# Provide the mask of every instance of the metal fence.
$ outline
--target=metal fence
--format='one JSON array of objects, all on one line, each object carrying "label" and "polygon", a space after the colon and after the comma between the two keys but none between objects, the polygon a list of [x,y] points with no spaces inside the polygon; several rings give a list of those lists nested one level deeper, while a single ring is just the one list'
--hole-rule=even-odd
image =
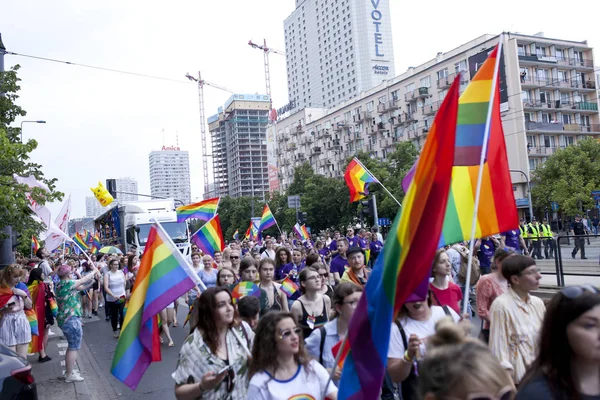
[{"label": "metal fence", "polygon": [[[600,278],[600,237],[597,235],[561,235],[554,240],[548,241],[542,240],[541,249],[538,249],[544,259],[537,262],[543,274],[556,274],[557,286],[565,286],[565,276],[596,277]],[[554,244],[554,252],[551,251],[552,244]]]}]

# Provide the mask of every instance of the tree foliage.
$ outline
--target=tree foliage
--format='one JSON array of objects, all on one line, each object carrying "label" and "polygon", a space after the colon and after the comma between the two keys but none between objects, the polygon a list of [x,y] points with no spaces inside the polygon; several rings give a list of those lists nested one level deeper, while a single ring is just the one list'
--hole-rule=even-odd
[{"label": "tree foliage", "polygon": [[592,190],[600,190],[600,143],[592,139],[588,139],[558,151],[551,156],[533,173],[532,184],[532,199],[534,207],[539,210],[549,209],[552,201],[556,201],[563,213],[570,216],[595,206],[595,202],[591,195]]},{"label": "tree foliage", "polygon": [[33,175],[40,181],[45,183],[50,189],[48,193],[36,187],[32,192],[32,197],[40,204],[44,204],[49,201],[62,200],[63,194],[55,189],[57,179],[45,179],[41,165],[31,161],[30,154],[37,146],[35,139],[30,139],[21,144],[20,128],[10,127],[17,117],[24,117],[27,113],[16,104],[20,88],[18,84],[20,80],[17,75],[18,65],[10,70],[0,74],[0,150],[0,202],[0,229],[10,225],[21,236],[20,249],[25,255],[29,254],[27,250],[31,239],[31,234],[39,235],[44,226],[33,219],[25,195],[29,190],[27,186],[17,184],[13,178],[13,174],[24,176]]}]

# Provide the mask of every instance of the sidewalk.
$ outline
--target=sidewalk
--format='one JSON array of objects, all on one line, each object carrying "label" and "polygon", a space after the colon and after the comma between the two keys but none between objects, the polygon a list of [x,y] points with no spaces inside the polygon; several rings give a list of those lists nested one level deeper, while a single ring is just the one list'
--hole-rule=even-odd
[{"label": "sidewalk", "polygon": [[[56,334],[49,337],[48,347],[46,352],[53,360],[42,364],[38,364],[38,354],[27,357],[32,366],[32,370],[37,386],[39,400],[93,400],[98,399],[117,400],[118,396],[106,378],[105,374],[110,372],[103,372],[90,352],[85,340],[84,334],[81,348],[79,352],[76,368],[86,380],[82,382],[72,383],[66,383],[63,377],[65,366],[64,356],[67,349],[67,342],[60,329],[55,325],[50,329]],[[92,324],[101,320],[97,316],[90,319],[84,319],[84,324]]]}]

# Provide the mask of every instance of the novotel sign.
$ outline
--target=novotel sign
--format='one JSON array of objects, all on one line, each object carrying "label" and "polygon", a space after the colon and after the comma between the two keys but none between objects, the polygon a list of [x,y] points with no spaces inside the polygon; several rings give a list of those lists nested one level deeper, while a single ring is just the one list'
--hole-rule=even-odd
[{"label": "novotel sign", "polygon": [[163,144],[162,149],[162,151],[180,151],[180,147],[172,146],[164,146]]},{"label": "novotel sign", "polygon": [[370,0],[373,7],[370,14],[372,22],[375,27],[374,39],[375,53],[375,57],[384,57],[385,55],[382,51],[381,47],[383,47],[383,35],[381,32],[381,21],[383,16],[380,10],[379,11],[380,0]]}]

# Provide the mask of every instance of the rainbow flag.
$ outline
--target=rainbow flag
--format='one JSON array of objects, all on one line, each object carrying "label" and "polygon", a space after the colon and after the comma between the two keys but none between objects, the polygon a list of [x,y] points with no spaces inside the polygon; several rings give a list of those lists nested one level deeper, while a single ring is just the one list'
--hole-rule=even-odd
[{"label": "rainbow flag", "polygon": [[344,178],[350,192],[350,202],[355,202],[366,197],[368,194],[368,184],[372,182],[378,182],[375,177],[368,173],[362,164],[357,158],[354,158],[348,165],[345,171]]},{"label": "rainbow flag", "polygon": [[219,216],[216,215],[202,226],[197,232],[192,235],[192,241],[206,254],[213,256],[216,251],[223,251],[225,247],[221,228]]},{"label": "rainbow flag", "polygon": [[177,222],[182,222],[190,218],[200,219],[205,221],[209,220],[216,214],[220,198],[212,198],[197,203],[181,206],[176,208]]},{"label": "rainbow flag", "polygon": [[285,293],[288,298],[292,296],[293,294],[299,290],[299,287],[288,277],[287,277],[282,281],[281,286],[281,290]]},{"label": "rainbow flag", "polygon": [[94,237],[93,235],[91,246],[92,244],[92,253],[95,254],[100,250],[102,246],[100,242],[99,234],[97,233],[95,233]]},{"label": "rainbow flag", "polygon": [[35,254],[39,248],[40,248],[39,243],[36,237],[32,235],[31,244],[32,252]]},{"label": "rainbow flag", "polygon": [[199,283],[199,278],[185,260],[180,252],[172,243],[161,227],[154,225],[150,230],[145,250],[129,302],[114,356],[111,369],[111,373],[134,391],[151,362],[160,361],[161,357],[157,314],[168,305]]},{"label": "rainbow flag", "polygon": [[450,190],[458,105],[460,77],[456,77],[438,111],[421,154],[421,160],[417,165],[415,176],[387,238],[382,254],[378,257],[363,294],[351,321],[345,346],[341,351],[345,353],[350,346],[350,351],[346,357],[340,384],[339,399],[374,399],[379,397],[387,361],[391,324],[402,304],[429,273],[438,242],[426,238],[438,237],[442,228],[448,195]]},{"label": "rainbow flag", "polygon": [[38,321],[42,321],[42,326],[45,322],[45,306],[46,288],[43,282],[34,281],[28,288],[33,305],[32,310],[25,310],[26,316],[30,324],[31,329],[32,339],[29,345],[29,353],[37,353],[43,348],[43,344],[45,331],[44,327],[40,330]]},{"label": "rainbow flag", "polygon": [[276,225],[276,221],[267,203],[264,207],[263,210],[262,215],[260,223],[258,230],[259,233],[275,225]]},{"label": "rainbow flag", "polygon": [[80,249],[84,250],[84,251],[89,249],[89,247],[88,246],[79,233],[80,232],[76,232],[75,237],[74,235],[72,239],[78,246],[79,244]]},{"label": "rainbow flag", "polygon": [[234,240],[238,240],[239,238],[239,231],[237,228],[232,237]]},{"label": "rainbow flag", "polygon": [[82,236],[82,238],[88,246],[89,247],[91,247],[93,239],[93,238],[90,232],[84,229],[84,233]]},{"label": "rainbow flag", "polygon": [[304,223],[301,227],[301,231],[303,239],[304,240],[308,240],[310,237],[310,235]]}]

